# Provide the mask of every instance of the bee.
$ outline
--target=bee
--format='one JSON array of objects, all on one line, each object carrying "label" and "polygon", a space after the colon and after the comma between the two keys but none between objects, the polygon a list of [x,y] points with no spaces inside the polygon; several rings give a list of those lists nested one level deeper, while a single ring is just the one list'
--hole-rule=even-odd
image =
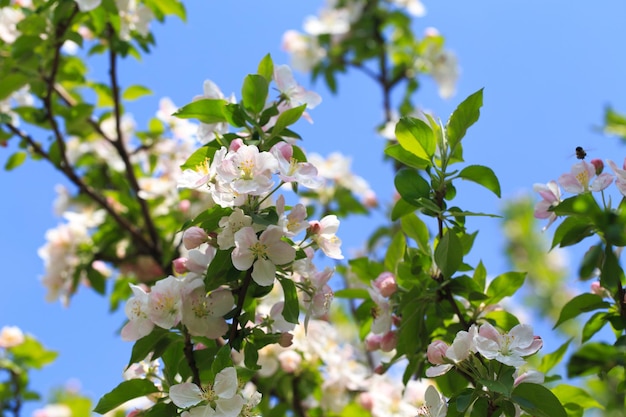
[{"label": "bee", "polygon": [[584,159],[587,155],[586,151],[580,146],[578,146],[575,148],[576,158],[580,160],[584,160]]}]

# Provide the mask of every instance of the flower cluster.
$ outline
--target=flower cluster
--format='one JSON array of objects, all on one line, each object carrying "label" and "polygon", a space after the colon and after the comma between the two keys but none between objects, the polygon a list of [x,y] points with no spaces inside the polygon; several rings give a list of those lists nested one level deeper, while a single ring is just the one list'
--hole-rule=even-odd
[{"label": "flower cluster", "polygon": [[397,343],[397,331],[392,327],[399,321],[392,314],[396,303],[390,298],[398,289],[395,277],[391,272],[383,272],[373,281],[371,286],[368,291],[372,300],[375,304],[375,308],[372,309],[373,320],[370,332],[365,340],[366,346],[369,351],[378,350],[389,352],[395,348]]},{"label": "flower cluster", "polygon": [[191,335],[202,336],[215,340],[227,331],[228,326],[223,316],[234,308],[234,299],[230,291],[226,289],[218,289],[207,294],[204,288],[204,283],[200,275],[191,273],[181,277],[170,276],[157,282],[148,292],[141,286],[131,284],[133,295],[126,304],[125,311],[129,321],[122,329],[121,334],[123,340],[132,341],[137,340],[151,333],[155,325],[165,329],[170,329],[181,323],[186,327]]},{"label": "flower cluster", "polygon": [[551,210],[555,207],[562,201],[562,196],[561,187],[567,192],[576,195],[591,192],[602,192],[614,182],[622,195],[626,197],[626,160],[623,168],[619,168],[614,161],[607,159],[606,162],[611,168],[614,174],[604,172],[604,162],[599,159],[594,159],[589,162],[582,159],[573,165],[569,173],[564,173],[559,177],[558,182],[553,180],[545,184],[536,183],[533,187],[535,192],[539,193],[542,199],[536,204],[534,214],[536,218],[550,220],[543,230],[547,229],[556,219],[557,215]]},{"label": "flower cluster", "polygon": [[[527,363],[524,358],[534,354],[544,345],[541,338],[533,335],[532,327],[528,325],[516,325],[507,333],[502,333],[487,322],[479,327],[472,325],[468,331],[459,331],[451,346],[440,340],[433,341],[428,347],[427,356],[430,363],[436,365],[426,370],[427,377],[436,377],[444,374],[455,366],[472,375],[476,368],[468,364],[472,354],[479,354],[486,359],[495,360],[503,364],[514,367],[518,370]],[[527,372],[523,378],[528,382],[536,382],[528,379]],[[521,374],[515,382],[516,384],[521,382]],[[538,378],[540,374],[532,374]]]},{"label": "flower cluster", "polygon": [[255,389],[241,390],[238,384],[237,373],[235,367],[226,367],[215,376],[214,383],[201,387],[193,383],[182,383],[171,386],[169,390],[169,397],[176,406],[185,410],[180,416],[185,417],[197,417],[201,416],[232,417],[238,416],[249,417],[257,414],[252,411],[261,400],[261,394]]}]

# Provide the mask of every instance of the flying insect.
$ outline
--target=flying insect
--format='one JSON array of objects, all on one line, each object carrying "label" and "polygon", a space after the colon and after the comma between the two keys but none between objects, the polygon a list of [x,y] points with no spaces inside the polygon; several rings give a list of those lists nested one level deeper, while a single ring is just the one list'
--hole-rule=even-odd
[{"label": "flying insect", "polygon": [[578,146],[575,148],[576,158],[580,160],[584,160],[584,159],[587,155],[586,151],[580,146]]}]

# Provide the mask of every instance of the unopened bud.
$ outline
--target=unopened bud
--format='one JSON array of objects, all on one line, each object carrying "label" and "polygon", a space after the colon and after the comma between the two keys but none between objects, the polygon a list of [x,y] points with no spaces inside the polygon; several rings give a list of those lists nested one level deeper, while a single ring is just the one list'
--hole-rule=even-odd
[{"label": "unopened bud", "polygon": [[188,271],[186,264],[187,264],[187,258],[181,258],[183,257],[173,260],[173,268],[175,273],[181,275],[187,273]]},{"label": "unopened bud", "polygon": [[321,229],[321,225],[319,221],[310,221],[309,224],[310,225],[307,231],[310,235],[316,235],[320,233]]},{"label": "unopened bud", "polygon": [[389,352],[396,348],[398,340],[397,332],[395,331],[389,331],[383,335],[380,345],[381,345],[381,350],[384,352]]},{"label": "unopened bud", "polygon": [[602,160],[597,158],[595,158],[591,160],[591,164],[594,166],[596,175],[600,175],[603,171],[604,168],[604,164]]},{"label": "unopened bud", "polygon": [[381,345],[382,335],[374,334],[375,333],[371,333],[366,336],[366,337],[364,341],[365,342],[365,346],[367,351],[374,351],[379,350],[381,349]]},{"label": "unopened bud", "polygon": [[429,344],[427,351],[427,357],[429,362],[434,365],[440,365],[445,363],[443,358],[446,357],[446,353],[449,346],[445,342],[440,340],[436,340]]},{"label": "unopened bud", "polygon": [[373,282],[373,286],[379,290],[380,294],[384,297],[388,297],[395,293],[397,289],[397,286],[395,276],[390,272],[382,272]]},{"label": "unopened bud", "polygon": [[199,247],[203,243],[207,241],[209,237],[205,230],[201,228],[196,226],[192,226],[184,231],[183,236],[183,244],[185,248],[189,250]]},{"label": "unopened bud", "polygon": [[292,345],[293,343],[293,334],[287,332],[283,333],[282,333],[279,339],[278,344],[282,347],[286,348]]},{"label": "unopened bud", "polygon": [[239,138],[232,141],[229,147],[229,151],[234,152],[236,152],[240,147],[244,145],[244,143],[242,139]]}]

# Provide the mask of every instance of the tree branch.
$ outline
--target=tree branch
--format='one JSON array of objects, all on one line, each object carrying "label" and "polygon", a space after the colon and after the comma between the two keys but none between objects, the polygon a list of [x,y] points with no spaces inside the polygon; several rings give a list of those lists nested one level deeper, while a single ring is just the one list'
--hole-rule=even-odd
[{"label": "tree branch", "polygon": [[110,43],[109,54],[109,73],[114,106],[114,115],[117,138],[112,141],[126,168],[125,172],[131,187],[140,206],[145,225],[152,242],[148,247],[150,254],[160,266],[162,263],[162,251],[160,241],[160,237],[152,218],[150,210],[146,201],[139,195],[140,187],[131,161],[129,155],[123,142],[123,137],[121,127],[121,107],[120,94],[117,76],[117,54],[113,47],[114,43],[113,35],[114,31],[112,26],[109,23],[109,39]]}]

